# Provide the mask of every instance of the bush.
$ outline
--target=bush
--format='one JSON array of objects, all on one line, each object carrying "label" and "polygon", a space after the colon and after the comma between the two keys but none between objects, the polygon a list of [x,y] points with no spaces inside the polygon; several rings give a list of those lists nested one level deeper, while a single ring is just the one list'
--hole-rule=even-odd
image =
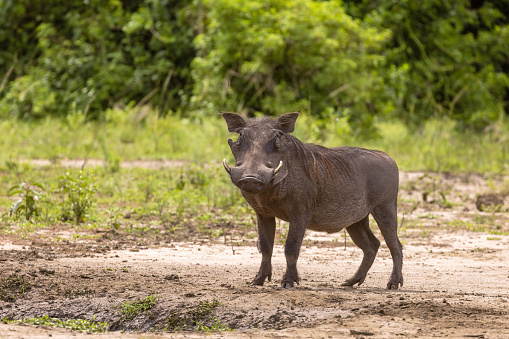
[{"label": "bush", "polygon": [[197,37],[197,46],[204,53],[193,61],[195,84],[193,101],[200,107],[205,109],[241,111],[253,116],[254,111],[268,114],[279,114],[289,111],[305,111],[317,116],[333,114],[337,117],[347,116],[358,125],[370,126],[375,106],[379,105],[376,95],[383,83],[378,70],[384,63],[384,57],[379,53],[390,36],[390,32],[355,20],[345,13],[339,1],[289,1],[285,0],[255,1],[242,0],[236,1],[221,0],[217,1],[205,1],[208,23],[205,32]]},{"label": "bush", "polygon": [[62,177],[61,189],[64,194],[64,200],[61,205],[61,218],[63,221],[72,220],[76,222],[76,224],[86,221],[86,217],[89,213],[93,204],[96,191],[97,191],[95,179],[93,176],[88,176],[81,170],[77,176],[73,176],[68,170],[63,178]]},{"label": "bush", "polygon": [[304,111],[319,119],[337,118],[350,124],[356,134],[372,130],[377,120],[399,119],[415,128],[430,119],[446,118],[458,121],[457,127],[481,130],[507,112],[509,96],[509,6],[504,1],[432,0],[415,1],[289,0],[193,0],[107,0],[70,0],[49,5],[43,0],[7,0],[0,3],[0,118],[38,119],[49,116],[80,116],[85,120],[107,120],[108,111],[137,107],[136,119],[143,121],[148,111],[140,108],[147,105],[161,115],[171,113],[177,116],[200,117],[222,110],[236,111],[252,116],[261,113],[272,115],[290,111]]},{"label": "bush", "polygon": [[11,187],[8,192],[9,196],[17,195],[21,198],[11,206],[10,211],[10,215],[16,217],[23,216],[27,221],[31,220],[32,216],[39,216],[41,211],[40,206],[40,201],[43,196],[44,187],[39,183],[35,182],[31,180],[27,180],[16,185]]},{"label": "bush", "polygon": [[45,0],[0,1],[0,4],[0,69],[0,74],[6,74],[0,87],[0,117],[38,118],[49,115],[64,116],[73,111],[93,119],[101,118],[104,110],[115,105],[127,105],[131,102],[150,102],[162,112],[181,109],[191,84],[189,65],[194,56],[192,4],[177,0],[143,0],[124,2],[116,0],[71,0],[49,6]]},{"label": "bush", "polygon": [[500,115],[506,112],[509,99],[509,19],[509,6],[507,2],[493,1],[446,0],[402,1],[382,0],[373,5],[372,1],[356,1],[346,0],[346,5],[349,14],[382,29],[390,29],[393,34],[383,54],[386,58],[387,64],[382,75],[385,81],[385,91],[381,94],[388,106],[392,106],[392,115],[415,126],[430,118],[447,117],[458,121],[460,127],[469,126],[479,130],[499,119]]}]

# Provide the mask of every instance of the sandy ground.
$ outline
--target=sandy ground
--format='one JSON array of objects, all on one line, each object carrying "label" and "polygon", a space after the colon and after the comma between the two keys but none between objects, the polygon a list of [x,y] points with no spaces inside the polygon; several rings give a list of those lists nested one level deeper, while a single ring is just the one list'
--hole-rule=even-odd
[{"label": "sandy ground", "polygon": [[[350,244],[345,248],[340,234],[326,235],[310,232],[302,249],[298,266],[302,281],[298,287],[284,290],[278,286],[285,267],[282,244],[276,244],[273,260],[273,280],[262,286],[248,286],[257,271],[261,257],[254,246],[233,246],[229,243],[200,241],[139,243],[119,237],[68,242],[34,241],[27,243],[7,237],[0,239],[0,277],[23,276],[31,284],[25,294],[14,301],[0,301],[0,318],[18,319],[48,315],[60,319],[77,318],[108,322],[111,333],[91,334],[31,325],[0,324],[0,338],[204,338],[263,338],[388,338],[407,337],[500,338],[509,337],[509,235],[505,234],[509,229],[508,212],[486,213],[475,210],[475,195],[487,189],[486,179],[476,176],[467,178],[440,176],[441,185],[450,185],[449,199],[457,203],[451,207],[434,203],[418,204],[427,181],[423,183],[422,174],[409,173],[402,176],[400,216],[406,219],[400,233],[404,246],[404,287],[396,291],[385,290],[392,266],[389,250],[383,244],[363,286],[351,288],[340,287],[341,283],[354,273],[362,258],[362,252]],[[221,303],[214,312],[219,322],[235,330],[226,332],[152,332],[165,327],[177,315],[190,314],[201,302],[215,299]],[[495,236],[486,232],[442,226],[453,220],[461,220],[475,216],[492,217],[503,232]],[[122,321],[118,306],[127,301],[140,300],[152,294],[157,295],[157,302],[153,308],[130,321]],[[441,195],[431,191],[426,199],[436,199]]]}]

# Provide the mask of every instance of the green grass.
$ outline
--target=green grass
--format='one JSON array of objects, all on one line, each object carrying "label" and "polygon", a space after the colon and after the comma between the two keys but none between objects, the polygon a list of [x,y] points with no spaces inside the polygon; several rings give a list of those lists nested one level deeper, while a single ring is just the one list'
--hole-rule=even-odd
[{"label": "green grass", "polygon": [[487,240],[498,241],[498,240],[502,240],[502,238],[498,237],[487,237]]},{"label": "green grass", "polygon": [[157,295],[150,295],[141,300],[133,301],[127,301],[119,305],[119,312],[121,316],[121,321],[128,322],[134,320],[137,316],[142,314],[154,307],[157,301]]},{"label": "green grass", "polygon": [[99,123],[84,122],[78,117],[70,117],[65,121],[49,118],[41,121],[25,123],[12,120],[0,121],[1,134],[0,139],[0,148],[4,150],[0,156],[0,163],[22,159],[47,159],[56,162],[63,158],[81,159],[86,157],[103,160],[114,169],[117,162],[123,160],[148,159],[183,159],[198,162],[219,161],[227,154],[228,146],[224,137],[228,134],[223,122],[217,117],[207,118],[202,121],[195,121],[174,117],[158,118],[154,112],[139,122],[135,111],[127,112],[113,110],[107,122]]},{"label": "green grass", "polygon": [[[219,115],[194,120],[171,116],[160,118],[153,111],[140,120],[137,110],[125,111],[115,109],[107,112],[106,122],[98,123],[84,122],[80,116],[70,116],[64,121],[51,118],[35,122],[21,122],[14,120],[0,121],[0,147],[3,151],[0,155],[0,168],[25,167],[19,160],[34,159],[47,159],[57,163],[63,158],[76,159],[91,158],[103,160],[106,167],[112,171],[118,170],[121,161],[141,159],[179,159],[202,164],[212,162],[218,164],[224,156],[231,161],[232,157],[226,140],[232,135],[226,130],[226,125]],[[415,131],[398,122],[380,122],[374,123],[378,132],[367,139],[357,137],[357,131],[351,129],[343,119],[317,120],[303,113],[298,120],[295,135],[304,141],[318,143],[329,147],[346,145],[359,146],[383,150],[394,158],[402,170],[411,171],[509,173],[509,122],[501,120],[488,128],[485,133],[476,133],[468,130],[460,131],[453,120],[437,119],[428,121]],[[151,187],[144,187],[148,197],[151,193]]]},{"label": "green grass", "polygon": [[25,318],[22,320],[16,320],[2,319],[2,323],[19,323],[37,325],[56,327],[68,329],[77,331],[82,332],[97,333],[106,332],[107,327],[107,323],[104,323],[82,319],[75,319],[63,320],[49,317],[47,314],[42,317],[38,318]]},{"label": "green grass", "polygon": [[471,131],[465,131],[461,132],[457,130],[454,122],[449,120],[431,120],[422,126],[422,128],[415,132],[410,131],[398,123],[386,123],[380,124],[381,138],[378,142],[371,143],[374,147],[384,150],[396,160],[400,168],[407,171],[424,171],[462,173],[476,172],[481,173],[509,173],[509,130],[509,124],[505,122],[500,122],[489,131],[485,133],[475,133]]},{"label": "green grass", "polygon": [[[161,237],[164,241],[185,240],[194,237],[228,241],[251,238],[256,234],[254,214],[224,171],[220,161],[224,156],[232,163],[232,156],[226,140],[231,136],[220,116],[205,117],[200,120],[182,119],[174,116],[159,118],[152,112],[140,120],[135,111],[111,110],[106,123],[88,123],[73,115],[64,121],[50,118],[37,122],[1,121],[0,147],[4,150],[0,156],[0,232],[28,239],[50,225],[72,230],[72,236],[55,234],[53,241],[77,241],[92,240],[98,236],[86,233],[99,230],[135,236]],[[395,158],[402,170],[466,172],[483,172],[493,177],[501,173],[509,173],[507,153],[508,147],[509,123],[501,120],[484,133],[460,132],[450,120],[431,120],[416,131],[411,131],[399,122],[376,122],[379,133],[368,140],[355,137],[356,133],[344,120],[317,120],[303,114],[299,118],[295,135],[305,141],[318,143],[327,146],[354,145],[384,150]],[[35,181],[45,188],[38,205],[38,215],[33,214],[27,221],[25,215],[9,216],[10,208],[19,200],[18,196],[8,196],[8,189],[28,180]],[[440,184],[434,175],[428,174],[419,179],[429,201],[433,200],[443,207],[451,207],[448,197],[451,189]],[[163,169],[127,168],[120,166],[120,162],[134,159],[183,159],[187,165]],[[491,231],[495,222],[492,216],[481,216],[476,221],[453,221],[447,226],[474,231]],[[93,168],[88,164],[81,174],[79,168],[66,169],[59,164],[62,158],[81,159],[87,157],[103,160],[105,165]],[[91,195],[70,199],[72,191],[79,192],[82,187],[89,187]],[[52,160],[50,166],[38,166],[25,161],[40,158]],[[83,201],[82,216],[70,208],[79,199]],[[283,242],[287,231],[283,226],[277,229],[277,241]],[[413,221],[407,216],[404,227],[413,227]],[[435,218],[432,214],[420,216],[422,220]],[[509,192],[509,181],[501,190]]]},{"label": "green grass", "polygon": [[[52,239],[56,241],[72,241],[93,240],[100,235],[86,233],[98,229],[107,229],[113,232],[123,232],[143,236],[171,235],[175,239],[184,239],[190,227],[207,236],[212,236],[216,238],[222,234],[224,225],[234,220],[236,227],[252,231],[253,224],[252,212],[230,181],[229,177],[219,165],[207,164],[201,166],[193,165],[164,169],[122,168],[112,173],[106,168],[98,168],[93,171],[85,169],[82,174],[98,188],[96,194],[89,197],[90,207],[83,222],[76,224],[74,218],[68,216],[66,208],[66,193],[61,189],[62,177],[66,175],[67,169],[54,165],[45,167],[29,166],[3,172],[0,178],[0,232],[7,234],[15,234],[25,239],[51,225],[61,225],[73,231],[71,235],[54,235]],[[9,210],[18,198],[6,195],[9,188],[20,181],[20,177],[33,177],[42,183],[46,189],[44,207],[39,214],[34,216],[28,221],[23,217],[9,216]],[[70,169],[72,175],[79,173],[81,169]],[[147,195],[147,186],[152,187]]]},{"label": "green grass", "polygon": [[489,234],[494,235],[509,235],[509,232],[503,231],[488,231]]}]

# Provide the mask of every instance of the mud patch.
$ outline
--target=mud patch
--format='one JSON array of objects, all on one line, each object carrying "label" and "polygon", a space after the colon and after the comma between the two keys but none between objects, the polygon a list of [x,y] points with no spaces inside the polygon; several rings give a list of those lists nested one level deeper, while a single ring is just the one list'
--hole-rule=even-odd
[{"label": "mud patch", "polygon": [[23,297],[26,292],[30,290],[30,285],[24,276],[14,275],[9,276],[11,277],[0,278],[0,300],[8,302],[12,302],[21,297]]},{"label": "mud patch", "polygon": [[[67,256],[59,252],[56,259],[48,260],[43,248],[37,249],[41,257],[30,261],[6,261],[2,267],[2,276],[16,271],[32,287],[14,300],[0,302],[0,318],[16,319],[47,316],[60,319],[85,319],[108,324],[109,331],[176,332],[232,328],[233,332],[221,332],[226,336],[236,337],[254,331],[268,334],[292,332],[296,337],[319,333],[325,334],[362,336],[363,332],[373,333],[375,337],[391,337],[402,334],[418,336],[454,334],[459,329],[466,334],[509,334],[509,295],[507,290],[509,253],[508,246],[494,253],[473,255],[468,250],[458,251],[429,252],[425,246],[411,243],[406,245],[405,287],[397,291],[387,291],[383,287],[390,274],[392,264],[388,250],[383,248],[364,284],[356,288],[344,288],[339,285],[356,269],[361,259],[361,251],[353,249],[308,247],[303,248],[299,265],[303,280],[300,286],[289,290],[281,289],[277,278],[264,286],[256,287],[247,284],[256,272],[260,259],[255,247],[239,247],[234,255],[227,245],[203,245],[179,242],[169,247],[160,247],[132,252],[128,250],[113,251],[92,257]],[[122,306],[145,300],[150,296],[156,296],[153,305],[126,319],[120,310]],[[274,276],[282,275],[285,266],[283,248],[278,246],[274,254]],[[443,233],[433,239],[434,243],[446,243],[451,235],[459,241],[462,235]]]}]

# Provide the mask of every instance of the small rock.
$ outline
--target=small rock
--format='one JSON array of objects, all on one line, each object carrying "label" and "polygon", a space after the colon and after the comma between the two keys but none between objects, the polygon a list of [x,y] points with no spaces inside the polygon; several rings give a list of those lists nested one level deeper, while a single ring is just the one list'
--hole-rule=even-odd
[{"label": "small rock", "polygon": [[166,280],[178,280],[180,279],[178,275],[174,274],[171,274],[167,275],[163,278]]},{"label": "small rock", "polygon": [[476,206],[478,210],[482,211],[486,210],[487,207],[492,207],[503,206],[504,202],[504,197],[499,194],[491,193],[489,194],[479,195],[476,200]]},{"label": "small rock", "polygon": [[350,330],[350,333],[353,335],[358,335],[373,336],[374,334],[373,332],[365,331]]},{"label": "small rock", "polygon": [[55,270],[49,269],[43,267],[39,267],[39,271],[44,274],[54,274],[55,272]]}]

